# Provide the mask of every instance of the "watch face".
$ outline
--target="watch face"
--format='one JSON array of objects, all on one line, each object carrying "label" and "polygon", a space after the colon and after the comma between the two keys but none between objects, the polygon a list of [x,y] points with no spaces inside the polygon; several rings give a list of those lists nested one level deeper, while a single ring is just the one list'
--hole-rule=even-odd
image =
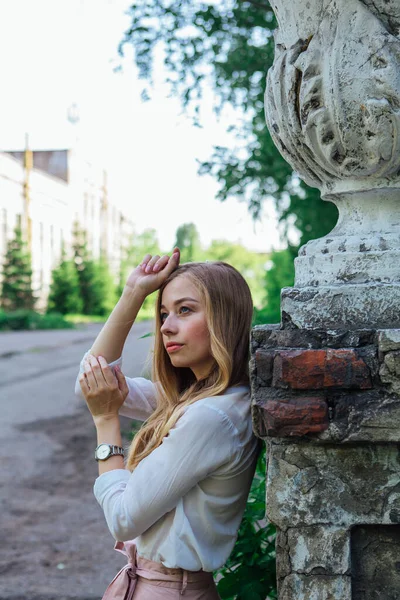
[{"label": "watch face", "polygon": [[107,458],[111,451],[110,447],[108,446],[109,445],[103,444],[99,446],[97,450],[97,455],[100,460]]}]

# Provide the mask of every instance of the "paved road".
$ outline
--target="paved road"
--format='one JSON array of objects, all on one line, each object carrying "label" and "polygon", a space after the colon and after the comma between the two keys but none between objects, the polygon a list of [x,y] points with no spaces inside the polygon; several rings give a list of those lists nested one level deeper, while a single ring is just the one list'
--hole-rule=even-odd
[{"label": "paved road", "polygon": [[[113,550],[114,542],[105,524],[104,516],[91,491],[98,469],[93,457],[96,440],[95,429],[84,402],[75,397],[73,391],[80,359],[96,337],[102,325],[90,325],[78,330],[0,333],[0,536],[0,600],[63,600],[70,599],[89,600],[100,599],[108,583],[125,562],[123,557]],[[153,337],[138,339],[152,330],[152,324],[147,322],[134,325],[124,350],[123,370],[126,375],[135,376],[148,373],[148,361]],[[127,442],[130,429],[129,419],[121,419],[121,425]]]}]

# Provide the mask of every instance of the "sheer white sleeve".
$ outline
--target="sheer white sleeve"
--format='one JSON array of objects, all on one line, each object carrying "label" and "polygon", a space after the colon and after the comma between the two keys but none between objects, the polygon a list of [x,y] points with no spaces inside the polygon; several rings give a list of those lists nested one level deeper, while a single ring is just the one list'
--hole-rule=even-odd
[{"label": "sheer white sleeve", "polygon": [[[149,380],[142,377],[130,378],[126,376],[126,381],[128,386],[129,392],[127,397],[119,412],[120,415],[140,421],[145,421],[152,413],[155,409],[157,404],[156,385]],[[84,370],[84,362],[89,350],[84,356],[80,364],[80,368],[78,376],[75,383],[75,394],[79,397],[84,398],[81,389],[79,381],[79,376]],[[111,368],[122,365],[122,356],[109,364]]]},{"label": "sheer white sleeve", "polygon": [[116,469],[105,473],[97,478],[94,487],[94,493],[104,512],[109,529],[115,539],[122,541],[131,540],[142,534],[162,516],[173,509],[181,498],[198,483],[212,473],[224,477],[224,466],[230,462],[237,444],[235,428],[224,412],[203,404],[190,406],[163,440],[162,444],[141,461],[132,474],[128,470]]}]

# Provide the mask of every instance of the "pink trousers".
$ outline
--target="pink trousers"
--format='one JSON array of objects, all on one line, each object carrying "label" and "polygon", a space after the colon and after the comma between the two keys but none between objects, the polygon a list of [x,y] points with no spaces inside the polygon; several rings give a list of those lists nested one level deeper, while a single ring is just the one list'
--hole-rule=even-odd
[{"label": "pink trousers", "polygon": [[145,559],[137,555],[136,546],[131,542],[117,542],[115,546],[116,550],[126,555],[129,563],[123,567],[109,585],[102,600],[183,600],[183,595],[186,600],[220,600],[213,578],[212,573],[203,571],[191,572],[179,568],[171,569],[161,564]]}]

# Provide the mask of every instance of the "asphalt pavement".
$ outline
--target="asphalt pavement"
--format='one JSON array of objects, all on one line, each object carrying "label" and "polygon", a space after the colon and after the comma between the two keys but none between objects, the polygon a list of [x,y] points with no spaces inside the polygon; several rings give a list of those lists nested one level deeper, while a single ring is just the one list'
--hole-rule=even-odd
[{"label": "asphalt pavement", "polygon": [[[91,346],[102,325],[92,324],[76,330],[59,330],[0,333],[0,536],[0,600],[89,600],[100,599],[108,583],[125,563],[124,557],[113,550],[114,543],[105,523],[104,516],[93,495],[92,489],[97,473],[97,465],[93,456],[96,440],[95,428],[85,403],[74,395],[74,387],[81,357]],[[141,337],[152,332],[153,324],[149,322],[134,324],[125,346],[122,369],[126,376],[148,375],[153,337]],[[125,441],[129,438],[130,420],[120,418]]]}]

